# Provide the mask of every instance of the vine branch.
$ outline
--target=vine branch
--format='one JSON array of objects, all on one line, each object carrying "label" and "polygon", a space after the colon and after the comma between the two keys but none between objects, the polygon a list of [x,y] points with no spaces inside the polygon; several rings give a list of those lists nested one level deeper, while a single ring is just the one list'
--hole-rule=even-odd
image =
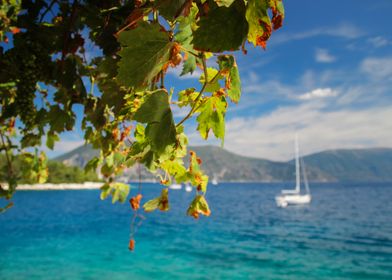
[{"label": "vine branch", "polygon": [[200,106],[197,106],[197,103],[201,97],[205,90],[208,84],[215,81],[215,79],[219,76],[220,72],[219,70],[216,75],[209,81],[208,78],[207,68],[206,61],[204,53],[203,53],[201,59],[202,57],[202,59],[204,74],[205,79],[202,87],[199,93],[195,99],[194,103],[190,111],[189,112],[176,126],[177,127],[179,126],[192,116],[193,114]]}]

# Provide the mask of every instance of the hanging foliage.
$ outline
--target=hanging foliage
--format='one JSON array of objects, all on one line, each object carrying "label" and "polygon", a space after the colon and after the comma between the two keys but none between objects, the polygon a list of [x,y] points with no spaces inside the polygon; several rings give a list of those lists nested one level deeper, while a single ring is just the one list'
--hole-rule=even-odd
[{"label": "hanging foliage", "polygon": [[[163,188],[157,198],[143,203],[141,195],[132,194],[131,207],[135,212],[141,207],[146,211],[166,211],[170,208],[168,187],[174,180],[178,183],[189,182],[195,187],[195,197],[187,211],[188,215],[198,218],[200,214],[208,216],[211,212],[205,197],[209,178],[203,173],[201,161],[194,152],[190,153],[190,162],[184,163],[183,159],[187,154],[187,138],[183,130],[187,120],[194,117],[198,124],[197,129],[204,140],[213,134],[223,142],[225,134],[225,114],[231,105],[240,102],[241,86],[239,71],[233,52],[241,48],[245,52],[247,43],[265,48],[272,31],[281,27],[284,16],[282,0],[192,0],[170,1],[165,0],[119,1],[57,1],[1,1],[0,8],[0,147],[7,160],[7,187],[0,184],[0,196],[9,200],[16,189],[19,175],[12,170],[12,161],[16,154],[25,158],[26,170],[31,178],[43,183],[47,178],[46,157],[41,153],[32,154],[25,152],[26,148],[46,146],[51,150],[60,138],[62,132],[75,129],[78,110],[83,112],[81,126],[76,128],[84,132],[85,140],[100,151],[100,156],[92,159],[85,168],[92,170],[99,169],[106,181],[102,187],[101,199],[112,196],[112,201],[125,202],[129,192],[129,186],[115,181],[125,168],[142,163],[161,180]],[[194,73],[197,68],[202,72],[198,89],[194,88],[168,90],[173,86],[165,83],[165,78],[170,68],[182,68],[177,72],[183,74]],[[175,121],[173,111],[175,106],[188,108],[188,113],[183,119]],[[134,249],[133,238],[128,247]],[[12,207],[11,202],[3,209]]]}]

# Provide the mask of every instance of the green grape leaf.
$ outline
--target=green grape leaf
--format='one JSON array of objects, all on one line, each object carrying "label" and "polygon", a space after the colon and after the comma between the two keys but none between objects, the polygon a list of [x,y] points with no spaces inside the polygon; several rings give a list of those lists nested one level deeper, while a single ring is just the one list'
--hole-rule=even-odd
[{"label": "green grape leaf", "polygon": [[233,101],[231,102],[237,103],[239,102],[241,95],[241,82],[237,65],[235,65],[230,71],[229,78],[228,76],[229,82],[225,85],[227,85],[227,91],[229,98]]},{"label": "green grape leaf", "polygon": [[[222,77],[219,73],[219,71],[214,68],[208,67],[207,70],[208,81],[207,86],[206,86],[204,91],[207,92],[214,92],[219,90],[221,86],[220,87],[219,81]],[[205,82],[205,77],[204,73],[200,76],[199,81],[200,83],[204,84]]]},{"label": "green grape leaf", "polygon": [[196,21],[197,15],[199,10],[195,4],[194,4],[190,7],[189,14],[186,16],[182,16],[177,19],[178,24],[177,31],[175,34],[175,40],[182,45],[182,47],[189,50],[193,50],[192,40],[193,38],[193,34],[192,30],[197,28],[196,27]]},{"label": "green grape leaf", "polygon": [[192,5],[192,1],[190,0],[157,0],[156,3],[156,7],[157,7],[160,14],[168,20],[172,20],[178,17],[187,7],[187,6]]},{"label": "green grape leaf", "polygon": [[122,48],[119,53],[121,59],[118,64],[119,68],[117,78],[122,85],[128,87],[137,87],[149,85],[152,80],[163,68],[165,64],[169,62],[171,49],[173,44],[169,39],[167,32],[160,30],[163,28],[158,24],[149,24],[145,22],[139,22],[137,27],[132,30],[122,32],[119,37]]},{"label": "green grape leaf", "polygon": [[182,160],[177,160],[167,160],[163,162],[160,166],[160,167],[168,173],[172,175],[175,179],[177,183],[181,183],[185,181],[187,179],[186,174],[187,171],[183,165],[183,164]]},{"label": "green grape leaf", "polygon": [[53,132],[49,132],[47,135],[46,145],[49,149],[53,150],[55,142],[60,140],[59,136],[57,136],[59,135]]},{"label": "green grape leaf", "polygon": [[[182,48],[189,51],[193,51],[194,49],[192,42],[193,38],[193,31],[196,27],[196,18],[198,11],[197,5],[193,5],[190,10],[189,16],[182,16],[177,19],[178,23],[178,30],[175,36],[175,40],[180,44]],[[186,75],[186,74],[195,72],[196,66],[196,58],[192,53],[185,52],[182,72],[181,72],[180,76]]]},{"label": "green grape leaf", "polygon": [[21,140],[21,144],[22,148],[29,147],[37,146],[41,144],[41,136],[36,134],[30,133],[23,135],[23,136]]},{"label": "green grape leaf", "polygon": [[154,199],[152,199],[148,201],[143,205],[144,211],[149,212],[151,212],[157,209],[160,202],[160,197]]},{"label": "green grape leaf", "polygon": [[135,114],[133,118],[135,120],[142,123],[147,123],[147,126],[145,130],[145,135],[151,142],[151,146],[153,150],[159,153],[162,153],[168,145],[174,144],[176,140],[176,130],[171,109],[170,110],[168,95],[166,91],[162,90],[156,90],[146,97],[144,102]]},{"label": "green grape leaf", "polygon": [[54,105],[50,107],[50,110],[48,114],[48,118],[50,121],[50,127],[52,131],[57,132],[62,132],[66,130],[71,130],[75,123],[75,116],[73,112],[72,111],[68,111],[61,109],[59,105]]},{"label": "green grape leaf", "polygon": [[130,190],[130,186],[126,184],[117,182],[113,182],[111,183],[106,183],[100,188],[101,190],[100,198],[102,200],[106,199],[109,195],[112,195],[112,203],[114,203],[118,201],[122,203],[124,203],[126,200]]},{"label": "green grape leaf", "polygon": [[248,24],[245,17],[245,5],[243,0],[237,0],[229,7],[217,7],[213,5],[210,5],[210,10],[207,15],[200,17],[199,28],[194,33],[194,38],[193,40],[194,48],[199,50],[213,52],[231,51],[239,49],[245,39],[248,32]]},{"label": "green grape leaf", "polygon": [[97,157],[93,157],[92,159],[88,161],[84,168],[85,172],[87,172],[91,171],[95,172],[97,168],[99,163],[100,163],[100,159]]},{"label": "green grape leaf", "polygon": [[181,73],[180,76],[187,75],[185,74],[191,73],[191,74],[195,71],[197,66],[196,61],[196,57],[192,55],[188,55],[186,60],[183,63],[183,68]]},{"label": "green grape leaf", "polygon": [[199,94],[199,92],[197,92],[196,93],[195,88],[188,88],[188,89],[180,91],[178,94],[179,107],[182,107],[190,105],[193,106],[197,97]]},{"label": "green grape leaf", "polygon": [[110,195],[111,191],[110,185],[107,183],[106,183],[99,189],[101,190],[100,199],[103,200],[105,199]]},{"label": "green grape leaf", "polygon": [[114,190],[112,194],[112,203],[114,203],[117,201],[124,203],[126,200],[130,190],[130,186],[126,184],[122,183],[117,183],[117,182],[111,184],[111,188]]},{"label": "green grape leaf", "polygon": [[173,145],[176,141],[176,130],[171,110],[169,109],[162,118],[160,122],[151,123],[147,125],[146,129],[146,133],[147,137],[151,140],[151,145],[153,150],[159,153],[162,153],[168,145]]},{"label": "green grape leaf", "polygon": [[209,97],[199,109],[200,113],[197,119],[198,125],[197,129],[200,133],[203,139],[207,139],[209,132],[211,129],[216,137],[222,140],[222,144],[223,143],[225,132],[225,120],[224,120],[227,104],[226,100],[223,96],[219,97],[220,96],[213,96]]}]

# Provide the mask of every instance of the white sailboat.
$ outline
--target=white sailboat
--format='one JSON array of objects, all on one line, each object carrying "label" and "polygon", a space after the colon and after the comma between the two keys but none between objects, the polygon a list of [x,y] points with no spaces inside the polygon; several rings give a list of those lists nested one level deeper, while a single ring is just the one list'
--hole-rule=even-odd
[{"label": "white sailboat", "polygon": [[[311,202],[311,196],[308,182],[304,163],[302,157],[300,161],[299,152],[298,136],[296,134],[295,143],[295,153],[296,175],[296,184],[295,189],[291,190],[282,190],[280,195],[276,195],[275,199],[278,207],[286,207],[289,205],[296,205],[307,204]],[[301,194],[300,170],[303,176],[305,188],[305,194]],[[301,160],[301,165],[299,164]],[[302,164],[302,169],[301,167]]]},{"label": "white sailboat", "polygon": [[174,183],[170,185],[169,188],[174,190],[178,190],[182,189],[182,185],[180,184]]},{"label": "white sailboat", "polygon": [[187,192],[191,192],[192,190],[192,186],[188,183],[186,184],[185,185],[185,191]]}]

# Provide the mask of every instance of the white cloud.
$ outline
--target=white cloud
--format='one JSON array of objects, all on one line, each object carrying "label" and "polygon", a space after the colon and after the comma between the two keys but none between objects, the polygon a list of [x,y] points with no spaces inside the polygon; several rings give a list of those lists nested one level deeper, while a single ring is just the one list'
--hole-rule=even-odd
[{"label": "white cloud", "polygon": [[336,59],[337,58],[332,55],[331,55],[327,49],[316,49],[315,55],[315,59],[317,62],[326,63],[330,63],[335,61]]},{"label": "white cloud", "polygon": [[318,88],[303,94],[298,97],[298,99],[303,100],[308,100],[318,98],[334,97],[337,96],[337,91],[330,88]]},{"label": "white cloud", "polygon": [[271,41],[278,44],[292,41],[297,40],[301,40],[313,37],[320,36],[327,36],[338,37],[348,39],[353,39],[358,38],[366,34],[363,31],[363,30],[351,24],[347,23],[343,23],[335,26],[317,28],[306,31],[287,34],[287,32],[283,33],[278,33],[271,37]]},{"label": "white cloud", "polygon": [[379,36],[375,37],[373,37],[368,39],[368,42],[373,46],[377,48],[378,48],[390,45],[392,43],[387,39],[386,38]]},{"label": "white cloud", "polygon": [[[360,62],[358,70],[348,71],[336,69],[319,72],[308,70],[294,82],[287,84],[281,82],[277,79],[261,80],[255,72],[251,72],[243,79],[244,83],[243,98],[239,105],[240,110],[246,117],[239,117],[235,107],[231,107],[228,113],[229,119],[226,126],[225,148],[239,154],[248,156],[278,160],[287,160],[293,158],[293,139],[295,132],[300,133],[302,152],[308,154],[330,149],[351,148],[392,147],[392,92],[392,78],[392,57],[368,58]],[[197,133],[189,133],[191,144],[202,144],[200,137]],[[280,107],[270,107],[271,103],[279,103]],[[262,109],[264,102],[268,102],[266,108]]]},{"label": "white cloud", "polygon": [[335,111],[326,111],[325,103],[319,102],[303,103],[299,106],[290,106],[282,107],[267,115],[249,118],[235,118],[228,121],[225,142],[225,147],[230,150],[239,154],[276,160],[290,160],[293,156],[293,139],[295,132],[299,132],[302,154],[308,154],[328,149],[347,148],[392,147],[391,139],[392,135],[392,122],[388,121],[392,118],[392,106],[359,110],[346,109]]},{"label": "white cloud", "polygon": [[392,57],[384,57],[380,58],[368,58],[363,60],[360,66],[361,71],[369,76],[370,78],[378,80],[385,79],[391,79],[392,77]]},{"label": "white cloud", "polygon": [[198,68],[196,68],[194,72],[191,74],[189,73],[185,75],[181,76],[180,75],[182,71],[183,66],[182,62],[181,64],[174,68],[172,68],[170,67],[166,73],[172,75],[181,80],[192,79],[199,79],[199,78],[202,73],[202,71]]},{"label": "white cloud", "polygon": [[189,106],[181,107],[181,108],[177,106],[172,106],[171,109],[172,109],[173,117],[176,118],[182,118],[186,116],[189,112],[191,109],[191,107]]}]

